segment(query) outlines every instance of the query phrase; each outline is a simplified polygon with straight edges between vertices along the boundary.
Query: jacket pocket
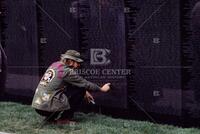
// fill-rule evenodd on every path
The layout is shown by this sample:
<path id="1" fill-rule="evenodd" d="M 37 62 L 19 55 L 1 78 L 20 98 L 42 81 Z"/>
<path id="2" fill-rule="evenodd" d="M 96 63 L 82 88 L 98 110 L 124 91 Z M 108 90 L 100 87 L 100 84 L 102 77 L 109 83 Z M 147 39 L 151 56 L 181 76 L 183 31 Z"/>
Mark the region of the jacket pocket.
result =
<path id="1" fill-rule="evenodd" d="M 62 91 L 60 91 L 56 93 L 52 98 L 50 106 L 51 111 L 61 111 L 70 109 L 70 105 L 67 97 Z"/>

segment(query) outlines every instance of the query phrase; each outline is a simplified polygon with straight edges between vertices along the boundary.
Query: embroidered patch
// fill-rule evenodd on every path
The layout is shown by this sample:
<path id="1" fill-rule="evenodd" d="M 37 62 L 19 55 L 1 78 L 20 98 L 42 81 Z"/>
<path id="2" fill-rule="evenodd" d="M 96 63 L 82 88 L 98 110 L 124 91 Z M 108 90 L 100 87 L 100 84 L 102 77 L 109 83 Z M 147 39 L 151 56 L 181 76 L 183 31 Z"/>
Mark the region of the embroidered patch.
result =
<path id="1" fill-rule="evenodd" d="M 52 81 L 52 80 L 55 76 L 55 71 L 52 69 L 48 69 L 42 78 L 40 82 L 41 85 L 45 85 L 45 86 Z"/>
<path id="2" fill-rule="evenodd" d="M 49 101 L 51 96 L 51 94 L 43 93 L 42 98 L 43 101 Z"/>

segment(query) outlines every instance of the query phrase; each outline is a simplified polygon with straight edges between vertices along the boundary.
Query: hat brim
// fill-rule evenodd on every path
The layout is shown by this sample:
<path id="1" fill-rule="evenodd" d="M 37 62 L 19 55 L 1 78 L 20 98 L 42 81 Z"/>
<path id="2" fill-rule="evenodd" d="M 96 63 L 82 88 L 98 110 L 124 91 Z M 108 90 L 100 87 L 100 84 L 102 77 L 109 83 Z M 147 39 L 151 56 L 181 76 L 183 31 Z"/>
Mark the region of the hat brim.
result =
<path id="1" fill-rule="evenodd" d="M 66 59 L 70 59 L 80 63 L 84 61 L 85 60 L 83 60 L 80 58 L 74 57 L 69 55 L 63 54 L 62 53 L 62 57 Z"/>

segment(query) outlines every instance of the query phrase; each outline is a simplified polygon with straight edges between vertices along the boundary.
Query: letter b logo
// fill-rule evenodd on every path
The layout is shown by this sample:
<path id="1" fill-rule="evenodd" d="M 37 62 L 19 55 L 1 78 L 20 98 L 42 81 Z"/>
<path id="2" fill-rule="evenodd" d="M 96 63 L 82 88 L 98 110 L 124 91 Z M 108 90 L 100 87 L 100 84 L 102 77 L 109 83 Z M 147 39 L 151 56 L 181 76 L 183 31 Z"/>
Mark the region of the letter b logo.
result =
<path id="1" fill-rule="evenodd" d="M 106 65 L 110 63 L 111 61 L 109 58 L 108 60 L 106 56 L 111 53 L 111 51 L 107 49 L 92 49 L 90 50 L 91 54 L 90 63 L 92 65 Z"/>

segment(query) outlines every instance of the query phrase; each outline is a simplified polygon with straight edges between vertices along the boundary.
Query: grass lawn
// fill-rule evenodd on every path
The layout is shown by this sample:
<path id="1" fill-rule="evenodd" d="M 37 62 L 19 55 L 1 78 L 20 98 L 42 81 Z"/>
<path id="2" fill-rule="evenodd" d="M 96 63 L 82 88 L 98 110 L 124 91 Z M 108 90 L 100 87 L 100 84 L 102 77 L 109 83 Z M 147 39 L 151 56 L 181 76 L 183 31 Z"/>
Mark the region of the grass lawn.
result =
<path id="1" fill-rule="evenodd" d="M 75 117 L 79 122 L 76 126 L 62 125 L 45 125 L 39 129 L 40 126 L 43 119 L 35 113 L 35 112 L 30 106 L 7 102 L 0 102 L 0 131 L 5 132 L 21 134 L 200 134 L 200 129 L 193 128 L 185 129 L 167 125 L 160 125 L 147 122 L 138 121 L 130 120 L 115 119 L 102 115 L 95 114 L 93 113 L 89 114 L 77 113 Z"/>

